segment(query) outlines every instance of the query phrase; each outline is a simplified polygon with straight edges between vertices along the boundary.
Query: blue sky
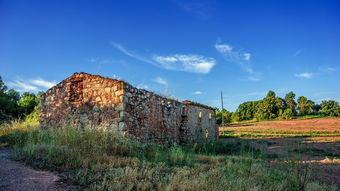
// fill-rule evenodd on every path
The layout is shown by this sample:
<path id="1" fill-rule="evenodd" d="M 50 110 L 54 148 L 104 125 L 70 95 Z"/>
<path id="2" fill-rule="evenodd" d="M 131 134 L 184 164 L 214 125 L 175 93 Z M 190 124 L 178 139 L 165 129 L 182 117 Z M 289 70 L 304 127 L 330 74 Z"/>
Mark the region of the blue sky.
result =
<path id="1" fill-rule="evenodd" d="M 225 107 L 233 112 L 241 102 L 261 99 L 268 90 L 274 90 L 280 97 L 293 90 L 298 96 L 303 95 L 317 102 L 326 99 L 340 100 L 340 2 L 335 0 L 277 1 L 236 0 L 232 1 L 202 0 L 194 1 L 190 0 L 138 1 L 124 0 L 118 1 L 80 1 L 70 0 L 32 1 L 0 0 L 0 74 L 8 86 L 22 92 L 44 90 L 75 72 L 86 72 L 125 80 L 136 86 L 183 100 L 187 99 L 213 106 L 220 106 L 220 91 L 223 90 Z"/>

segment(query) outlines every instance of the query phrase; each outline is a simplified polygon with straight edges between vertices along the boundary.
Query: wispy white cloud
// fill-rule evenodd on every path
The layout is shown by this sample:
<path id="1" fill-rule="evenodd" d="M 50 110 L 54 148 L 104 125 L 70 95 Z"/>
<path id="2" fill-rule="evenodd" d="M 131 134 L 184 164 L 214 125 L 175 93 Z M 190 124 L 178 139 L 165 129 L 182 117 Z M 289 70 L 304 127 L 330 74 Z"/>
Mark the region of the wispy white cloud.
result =
<path id="1" fill-rule="evenodd" d="M 330 67 L 321 67 L 318 69 L 322 72 L 335 72 L 336 70 L 336 68 Z"/>
<path id="2" fill-rule="evenodd" d="M 311 72 L 303 72 L 294 74 L 294 76 L 307 79 L 315 78 L 322 75 L 330 75 L 330 74 L 335 72 L 338 71 L 338 68 L 329 66 L 319 66 L 318 69 Z"/>
<path id="3" fill-rule="evenodd" d="M 40 78 L 36 78 L 38 79 L 30 80 L 30 84 L 31 83 L 38 86 L 46 88 L 50 88 L 54 86 L 55 84 L 56 86 L 56 82 L 54 81 L 52 82 L 44 80 Z"/>
<path id="4" fill-rule="evenodd" d="M 252 81 L 256 81 L 260 80 L 259 76 L 262 75 L 258 72 L 255 72 L 253 69 L 252 65 L 250 64 L 251 60 L 251 53 L 235 50 L 234 49 L 231 45 L 227 44 L 216 43 L 215 46 L 216 51 L 224 58 L 227 62 L 240 65 L 244 71 L 248 73 L 250 75 L 247 79 Z"/>
<path id="5" fill-rule="evenodd" d="M 11 81 L 7 83 L 6 83 L 9 87 L 19 92 L 35 92 L 45 90 L 55 85 L 57 83 L 54 81 L 47 81 L 39 77 L 36 78 L 31 80 L 24 80 L 22 79 Z"/>
<path id="6" fill-rule="evenodd" d="M 216 49 L 218 53 L 220 53 L 225 60 L 229 62 L 239 64 L 247 73 L 252 74 L 254 73 L 253 69 L 249 62 L 250 62 L 250 59 L 251 55 L 252 54 L 239 51 L 237 51 L 233 50 L 232 46 L 231 46 L 227 44 L 215 44 L 215 49 Z"/>
<path id="7" fill-rule="evenodd" d="M 204 93 L 201 91 L 196 91 L 192 93 L 195 95 L 200 95 Z"/>
<path id="8" fill-rule="evenodd" d="M 153 80 L 153 81 L 163 86 L 164 87 L 164 91 L 163 93 L 159 93 L 164 96 L 169 96 L 168 90 L 169 86 L 168 81 L 165 79 L 161 77 L 158 77 Z"/>
<path id="9" fill-rule="evenodd" d="M 243 53 L 244 59 L 244 60 L 249 61 L 250 61 L 251 55 L 250 53 Z"/>
<path id="10" fill-rule="evenodd" d="M 135 54 L 131 52 L 126 49 L 125 48 L 124 46 L 118 43 L 111 41 L 111 45 L 122 52 L 123 53 L 128 56 L 132 57 L 136 57 L 136 56 Z"/>
<path id="11" fill-rule="evenodd" d="M 215 44 L 215 49 L 220 53 L 224 55 L 227 55 L 232 53 L 232 49 L 233 49 L 230 45 L 226 44 Z"/>
<path id="12" fill-rule="evenodd" d="M 17 80 L 13 82 L 9 82 L 7 83 L 9 87 L 15 89 L 16 91 L 23 92 L 37 91 L 38 89 L 39 88 L 28 83 L 23 82 L 18 80 Z"/>
<path id="13" fill-rule="evenodd" d="M 215 58 L 205 57 L 201 55 L 189 54 L 176 54 L 163 56 L 154 54 L 152 57 L 145 57 L 126 49 L 125 47 L 120 44 L 114 42 L 110 42 L 112 46 L 124 54 L 130 57 L 146 63 L 148 63 L 163 69 L 179 71 L 191 72 L 196 73 L 209 73 L 216 63 Z"/>
<path id="14" fill-rule="evenodd" d="M 155 65 L 155 64 L 152 60 L 139 55 L 138 54 L 128 50 L 122 45 L 118 43 L 111 41 L 111 45 L 118 50 L 124 54 L 128 56 L 143 62 L 149 63 L 150 64 Z"/>
<path id="15" fill-rule="evenodd" d="M 199 55 L 195 55 L 191 54 L 187 55 L 183 54 L 174 54 L 176 55 L 164 56 L 159 56 L 157 55 L 153 56 L 153 60 L 155 60 L 162 68 L 170 70 L 184 71 L 189 72 L 199 73 L 203 73 L 205 74 L 210 72 L 210 71 L 216 63 L 216 60 L 212 58 L 206 57 Z"/>
<path id="16" fill-rule="evenodd" d="M 162 85 L 167 86 L 168 86 L 168 83 L 166 79 L 159 77 L 158 77 L 154 79 L 155 82 Z"/>
<path id="17" fill-rule="evenodd" d="M 301 73 L 295 74 L 296 77 L 299 77 L 309 79 L 311 78 L 313 74 L 312 73 L 305 72 Z"/>

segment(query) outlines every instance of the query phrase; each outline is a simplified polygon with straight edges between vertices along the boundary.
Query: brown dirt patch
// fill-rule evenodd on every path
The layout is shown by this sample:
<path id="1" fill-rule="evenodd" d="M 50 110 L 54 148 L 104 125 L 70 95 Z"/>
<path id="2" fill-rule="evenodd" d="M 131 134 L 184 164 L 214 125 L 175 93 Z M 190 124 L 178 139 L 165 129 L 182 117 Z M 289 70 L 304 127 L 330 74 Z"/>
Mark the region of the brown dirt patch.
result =
<path id="1" fill-rule="evenodd" d="M 288 133 L 292 134 L 305 133 L 335 134 L 340 134 L 340 118 L 318 118 L 316 119 L 293 120 L 281 121 L 276 121 L 254 122 L 250 122 L 228 125 L 230 126 L 220 127 L 220 131 L 230 131 L 234 133 L 264 133 L 262 134 L 271 133 Z"/>
<path id="2" fill-rule="evenodd" d="M 40 191 L 58 191 L 69 190 L 59 182 L 60 178 L 56 175 L 50 172 L 44 171 L 38 171 L 24 165 L 18 162 L 13 161 L 9 159 L 9 150 L 5 148 L 0 148 L 0 190 L 13 191 L 33 191 L 31 190 Z"/>

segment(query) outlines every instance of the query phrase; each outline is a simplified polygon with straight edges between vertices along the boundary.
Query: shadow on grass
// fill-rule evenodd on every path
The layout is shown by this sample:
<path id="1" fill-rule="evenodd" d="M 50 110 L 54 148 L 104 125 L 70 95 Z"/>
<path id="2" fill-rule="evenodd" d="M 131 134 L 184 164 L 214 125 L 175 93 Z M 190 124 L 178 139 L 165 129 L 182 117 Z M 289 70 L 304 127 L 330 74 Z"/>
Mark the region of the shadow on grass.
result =
<path id="1" fill-rule="evenodd" d="M 269 160 L 278 161 L 285 161 L 308 164 L 312 166 L 312 176 L 318 181 L 331 184 L 337 184 L 340 188 L 340 174 L 338 173 L 340 170 L 340 137 L 306 137 L 302 136 L 294 137 L 265 138 L 261 137 L 249 137 L 245 138 L 239 137 L 228 136 L 226 137 L 221 137 L 220 141 L 226 144 L 233 142 L 244 142 L 255 149 L 259 149 L 261 152 L 265 153 Z"/>

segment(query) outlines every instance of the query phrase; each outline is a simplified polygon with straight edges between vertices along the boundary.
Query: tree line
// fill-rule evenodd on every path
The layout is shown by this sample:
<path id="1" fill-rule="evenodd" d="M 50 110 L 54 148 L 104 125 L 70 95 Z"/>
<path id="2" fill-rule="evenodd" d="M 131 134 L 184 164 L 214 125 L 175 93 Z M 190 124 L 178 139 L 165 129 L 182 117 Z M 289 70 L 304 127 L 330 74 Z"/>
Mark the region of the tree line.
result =
<path id="1" fill-rule="evenodd" d="M 0 75 L 0 124 L 13 120 L 17 119 L 34 118 L 36 121 L 38 117 L 38 107 L 40 99 L 39 98 L 42 92 L 37 93 L 37 94 L 26 92 L 22 94 L 12 89 L 8 89 L 4 82 L 3 83 L 2 79 Z"/>
<path id="2" fill-rule="evenodd" d="M 284 99 L 280 97 L 276 96 L 275 91 L 269 91 L 266 96 L 262 99 L 257 101 L 248 101 L 240 104 L 235 112 L 231 112 L 223 109 L 223 118 L 225 123 L 237 122 L 239 121 L 254 120 L 259 121 L 275 119 L 291 119 L 297 116 L 311 115 L 332 116 L 340 116 L 340 108 L 338 102 L 331 100 L 326 100 L 321 102 L 321 104 L 317 104 L 304 96 L 299 96 L 295 101 L 296 94 L 291 91 L 285 95 Z M 222 112 L 216 107 L 216 115 L 217 123 L 221 125 L 222 117 Z"/>

